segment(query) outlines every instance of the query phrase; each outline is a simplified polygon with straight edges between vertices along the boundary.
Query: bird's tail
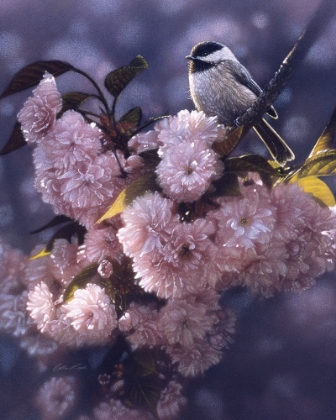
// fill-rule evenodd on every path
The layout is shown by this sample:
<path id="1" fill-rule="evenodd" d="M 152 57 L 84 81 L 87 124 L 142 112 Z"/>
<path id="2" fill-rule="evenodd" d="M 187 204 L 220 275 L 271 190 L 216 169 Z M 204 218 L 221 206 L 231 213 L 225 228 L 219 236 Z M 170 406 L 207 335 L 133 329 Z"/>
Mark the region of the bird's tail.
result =
<path id="1" fill-rule="evenodd" d="M 264 143 L 271 155 L 280 165 L 284 165 L 286 162 L 294 159 L 295 155 L 286 143 L 274 129 L 270 125 L 264 118 L 253 127 L 253 128 Z"/>

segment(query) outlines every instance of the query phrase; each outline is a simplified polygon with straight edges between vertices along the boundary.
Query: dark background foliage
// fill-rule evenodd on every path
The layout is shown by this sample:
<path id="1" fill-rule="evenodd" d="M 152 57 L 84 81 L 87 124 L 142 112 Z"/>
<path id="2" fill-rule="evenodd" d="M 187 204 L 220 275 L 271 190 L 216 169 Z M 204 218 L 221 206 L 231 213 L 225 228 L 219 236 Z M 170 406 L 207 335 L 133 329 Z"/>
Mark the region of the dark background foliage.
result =
<path id="1" fill-rule="evenodd" d="M 106 72 L 127 64 L 139 53 L 148 61 L 149 68 L 134 80 L 121 95 L 118 111 L 119 115 L 133 106 L 141 106 L 145 118 L 194 108 L 188 93 L 187 64 L 185 58 L 195 43 L 204 40 L 216 40 L 227 44 L 251 72 L 261 87 L 268 82 L 314 13 L 320 1 L 316 0 L 76 0 L 0 0 L 0 91 L 4 90 L 12 77 L 20 68 L 35 61 L 55 59 L 66 61 L 86 71 L 102 86 Z M 317 286 L 301 294 L 282 294 L 266 301 L 254 298 L 244 291 L 236 290 L 223 297 L 225 301 L 238 315 L 237 337 L 220 366 L 214 367 L 202 378 L 193 383 L 188 392 L 189 404 L 183 418 L 218 420 L 290 419 L 301 420 L 336 419 L 336 294 L 335 277 L 333 273 L 318 281 Z M 326 25 L 322 22 L 320 35 L 304 60 L 297 67 L 288 84 L 275 103 L 280 117 L 273 125 L 291 145 L 300 163 L 304 160 L 332 113 L 336 103 L 336 2 L 334 16 Z M 33 172 L 30 149 L 25 147 L 0 159 L 0 233 L 13 246 L 30 252 L 35 243 L 46 241 L 49 237 L 48 231 L 33 236 L 28 233 L 52 219 L 52 212 L 33 189 Z M 5 337 L 0 345 L 1 388 L 6 387 L 0 403 L 12 407 L 10 420 L 36 418 L 29 404 L 30 368 L 31 361 L 17 349 L 15 340 Z M 30 92 L 26 91 L 4 99 L 0 103 L 0 148 L 5 144 L 15 123 L 17 113 Z M 86 80 L 75 74 L 66 74 L 57 79 L 60 91 L 91 89 Z M 262 145 L 252 134 L 243 140 L 238 152 L 252 152 L 266 155 Z"/>

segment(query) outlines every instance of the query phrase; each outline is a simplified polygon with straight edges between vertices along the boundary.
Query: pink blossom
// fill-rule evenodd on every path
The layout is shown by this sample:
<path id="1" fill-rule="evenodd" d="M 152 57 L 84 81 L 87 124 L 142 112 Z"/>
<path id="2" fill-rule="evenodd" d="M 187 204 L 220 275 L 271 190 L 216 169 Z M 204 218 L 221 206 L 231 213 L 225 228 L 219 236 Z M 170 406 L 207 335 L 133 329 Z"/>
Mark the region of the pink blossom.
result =
<path id="1" fill-rule="evenodd" d="M 193 202 L 200 198 L 206 191 L 213 180 L 219 177 L 224 167 L 219 160 L 215 152 L 207 146 L 208 145 L 197 138 L 195 140 L 191 137 L 188 141 L 184 141 L 176 145 L 174 145 L 166 149 L 162 159 L 156 170 L 158 177 L 159 185 L 163 188 L 163 192 L 170 198 L 179 202 Z"/>
<path id="2" fill-rule="evenodd" d="M 32 321 L 29 319 L 27 319 L 26 308 L 28 291 L 24 291 L 18 294 L 0 293 L 0 331 L 11 334 L 17 337 L 22 337 L 26 335 L 32 325 Z"/>
<path id="3" fill-rule="evenodd" d="M 128 143 L 128 147 L 132 150 L 133 150 L 138 154 L 139 154 L 146 151 L 153 150 L 157 149 L 159 147 L 158 136 L 158 131 L 156 130 L 151 130 L 145 133 L 140 133 L 131 138 L 131 139 Z"/>
<path id="4" fill-rule="evenodd" d="M 117 325 L 115 309 L 109 298 L 102 288 L 94 284 L 88 283 L 85 289 L 79 289 L 75 291 L 73 299 L 63 305 L 66 317 L 70 322 L 73 328 L 84 336 L 98 336 L 101 343 L 110 339 L 111 331 L 115 329 Z"/>
<path id="5" fill-rule="evenodd" d="M 52 205 L 56 213 L 63 214 L 76 219 L 86 226 L 92 226 L 99 217 L 101 212 L 104 213 L 120 191 L 125 185 L 125 181 L 119 178 L 120 170 L 116 157 L 111 151 L 101 154 L 100 131 L 97 127 L 87 124 L 81 115 L 73 111 L 67 111 L 54 125 L 52 129 L 34 152 L 34 163 L 36 171 L 36 188 L 42 195 L 43 200 Z"/>
<path id="6" fill-rule="evenodd" d="M 24 275 L 24 271 L 26 267 L 28 261 L 26 256 L 21 252 L 12 248 L 0 237 L 0 279 L 1 293 L 6 294 L 17 294 L 23 287 Z"/>
<path id="7" fill-rule="evenodd" d="M 162 248 L 157 252 L 152 252 L 138 258 L 134 258 L 133 268 L 136 273 L 135 277 L 140 279 L 139 284 L 147 291 L 154 291 L 160 297 L 166 298 L 173 297 L 178 298 L 190 293 L 195 293 L 203 288 L 207 282 L 207 278 L 203 274 L 208 262 L 211 261 L 214 245 L 209 237 L 214 233 L 214 226 L 203 219 L 198 219 L 193 223 L 176 223 L 171 235 L 166 239 L 166 243 L 162 243 Z"/>
<path id="8" fill-rule="evenodd" d="M 27 309 L 30 313 L 31 318 L 35 321 L 39 330 L 44 331 L 46 325 L 49 321 L 53 319 L 55 312 L 55 306 L 53 300 L 53 296 L 48 287 L 44 282 L 40 282 L 42 283 L 37 284 L 34 289 L 29 292 L 28 296 Z"/>
<path id="9" fill-rule="evenodd" d="M 100 262 L 106 258 L 111 259 L 121 260 L 123 254 L 121 245 L 116 234 L 117 234 L 117 227 L 111 226 L 94 226 L 90 228 L 85 236 L 85 249 L 87 257 L 91 262 Z"/>
<path id="10" fill-rule="evenodd" d="M 161 197 L 158 193 L 148 193 L 143 196 L 136 199 L 124 211 L 122 215 L 122 220 L 125 226 L 119 230 L 117 235 L 123 246 L 124 251 L 128 256 L 135 257 L 141 257 L 145 254 L 161 250 L 163 246 L 170 234 L 173 226 L 177 223 L 178 216 L 172 214 L 172 201 Z"/>
<path id="11" fill-rule="evenodd" d="M 205 339 L 206 333 L 210 332 L 213 326 L 212 319 L 208 316 L 206 306 L 201 303 L 194 303 L 192 304 L 182 300 L 175 299 L 173 300 L 169 300 L 166 306 L 161 309 L 159 316 L 159 330 L 163 335 L 170 345 L 177 344 L 179 343 L 182 346 L 192 348 L 195 342 L 195 341 Z"/>
<path id="12" fill-rule="evenodd" d="M 210 147 L 214 141 L 220 141 L 225 131 L 224 127 L 217 124 L 217 117 L 206 117 L 203 112 L 182 110 L 176 115 L 160 121 L 154 129 L 159 132 L 159 138 L 161 155 L 165 152 L 166 148 L 170 146 L 175 146 L 179 144 L 183 141 L 198 141 L 208 147 Z"/>
<path id="13" fill-rule="evenodd" d="M 178 372 L 187 377 L 194 377 L 204 373 L 210 367 L 219 363 L 222 357 L 222 352 L 210 346 L 210 344 L 205 340 L 197 340 L 194 344 L 192 348 L 179 345 L 169 346 L 166 347 L 166 352 L 170 355 L 172 362 L 177 364 L 177 368 Z"/>
<path id="14" fill-rule="evenodd" d="M 41 146 L 50 161 L 56 169 L 66 170 L 72 167 L 77 163 L 94 159 L 101 150 L 101 142 L 100 144 L 101 131 L 93 124 L 88 124 L 80 114 L 73 110 L 69 110 L 64 113 L 61 118 L 56 121 L 52 129 L 43 140 Z"/>
<path id="15" fill-rule="evenodd" d="M 76 401 L 76 381 L 74 377 L 70 376 L 66 376 L 64 377 L 53 377 L 43 384 L 36 397 L 36 404 L 41 411 L 42 417 L 43 420 L 58 420 L 64 418 L 74 406 Z"/>
<path id="16" fill-rule="evenodd" d="M 94 420 L 154 420 L 153 416 L 145 410 L 139 409 L 133 409 L 129 408 L 122 404 L 120 400 L 117 400 L 112 398 L 107 402 L 102 402 L 93 410 L 94 416 Z"/>
<path id="17" fill-rule="evenodd" d="M 139 305 L 139 304 L 132 302 L 129 308 L 119 320 L 118 325 L 120 330 L 126 335 L 127 339 L 131 344 L 134 351 L 137 347 L 148 346 L 153 346 L 158 345 L 161 341 L 161 335 L 160 328 L 158 325 L 158 314 L 157 310 L 150 306 Z"/>
<path id="18" fill-rule="evenodd" d="M 254 184 L 241 190 L 244 197 L 235 197 L 223 198 L 219 200 L 221 206 L 219 210 L 213 212 L 213 217 L 217 220 L 218 224 L 217 242 L 220 247 L 242 247 L 247 248 L 254 247 L 256 243 L 260 243 L 264 244 L 269 242 L 272 236 L 276 218 L 276 208 L 271 203 L 269 192 L 266 187 Z"/>
<path id="19" fill-rule="evenodd" d="M 180 413 L 187 403 L 187 399 L 182 395 L 183 387 L 181 384 L 176 381 L 172 380 L 168 384 L 166 388 L 161 392 L 160 398 L 157 405 L 157 413 L 160 420 L 170 420 L 176 418 Z"/>
<path id="20" fill-rule="evenodd" d="M 111 262 L 109 260 L 103 259 L 100 263 L 97 270 L 98 274 L 102 277 L 107 279 L 110 278 L 113 273 L 113 266 Z"/>
<path id="21" fill-rule="evenodd" d="M 27 100 L 18 115 L 18 119 L 21 124 L 23 134 L 27 142 L 31 143 L 40 142 L 43 137 L 48 133 L 55 123 L 57 113 L 62 109 L 62 102 L 61 95 L 57 89 L 55 80 L 53 76 L 46 72 L 38 86 L 33 92 L 33 96 Z"/>

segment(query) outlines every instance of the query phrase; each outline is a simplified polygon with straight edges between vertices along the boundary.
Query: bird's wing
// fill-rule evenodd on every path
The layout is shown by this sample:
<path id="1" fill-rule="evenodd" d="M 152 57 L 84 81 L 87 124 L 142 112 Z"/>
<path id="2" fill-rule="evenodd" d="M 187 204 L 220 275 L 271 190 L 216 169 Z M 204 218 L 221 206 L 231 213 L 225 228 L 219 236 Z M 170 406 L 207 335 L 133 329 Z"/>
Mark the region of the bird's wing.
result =
<path id="1" fill-rule="evenodd" d="M 258 97 L 259 97 L 262 91 L 262 90 L 259 85 L 255 82 L 248 70 L 240 64 L 232 61 L 230 65 L 232 68 L 232 74 L 236 79 L 237 81 L 248 88 Z M 277 118 L 277 113 L 273 106 L 271 106 L 267 111 L 268 114 L 273 118 Z"/>

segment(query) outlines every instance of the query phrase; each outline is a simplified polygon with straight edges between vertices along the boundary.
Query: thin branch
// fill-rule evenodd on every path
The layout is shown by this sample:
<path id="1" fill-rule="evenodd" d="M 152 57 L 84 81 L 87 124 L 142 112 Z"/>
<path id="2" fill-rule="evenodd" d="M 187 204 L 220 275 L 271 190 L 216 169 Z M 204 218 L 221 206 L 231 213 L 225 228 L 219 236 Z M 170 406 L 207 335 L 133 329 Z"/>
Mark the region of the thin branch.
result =
<path id="1" fill-rule="evenodd" d="M 328 24 L 335 15 L 335 0 L 323 0 L 320 4 L 313 17 L 305 29 L 296 42 L 292 49 L 283 61 L 279 69 L 269 83 L 265 87 L 262 93 L 249 109 L 240 117 L 235 121 L 235 125 L 227 132 L 226 138 L 238 127 L 243 126 L 243 131 L 239 140 L 244 137 L 257 121 L 260 120 L 276 99 L 285 86 L 291 75 L 294 67 L 303 59 L 322 31 Z"/>

